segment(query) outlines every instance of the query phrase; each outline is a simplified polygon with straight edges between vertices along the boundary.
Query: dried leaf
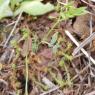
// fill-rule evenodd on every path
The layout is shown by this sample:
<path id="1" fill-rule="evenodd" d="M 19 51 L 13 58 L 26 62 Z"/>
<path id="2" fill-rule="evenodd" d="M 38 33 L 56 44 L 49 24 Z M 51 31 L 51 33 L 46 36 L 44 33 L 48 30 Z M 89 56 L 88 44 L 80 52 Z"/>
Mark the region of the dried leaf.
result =
<path id="1" fill-rule="evenodd" d="M 44 58 L 51 59 L 53 57 L 52 50 L 50 49 L 45 49 L 41 51 L 40 55 L 46 57 Z"/>

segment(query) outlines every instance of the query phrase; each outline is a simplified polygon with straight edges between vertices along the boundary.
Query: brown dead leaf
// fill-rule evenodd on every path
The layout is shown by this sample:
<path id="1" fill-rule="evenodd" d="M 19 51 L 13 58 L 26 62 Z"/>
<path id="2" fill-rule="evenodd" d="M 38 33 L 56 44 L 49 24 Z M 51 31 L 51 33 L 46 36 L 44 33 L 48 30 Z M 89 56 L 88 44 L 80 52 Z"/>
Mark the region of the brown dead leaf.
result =
<path id="1" fill-rule="evenodd" d="M 42 56 L 38 55 L 40 54 L 35 54 L 31 52 L 29 56 L 29 63 L 32 64 L 32 71 L 36 71 L 35 70 L 39 72 L 47 72 L 47 68 L 48 60 L 47 60 Z"/>
<path id="2" fill-rule="evenodd" d="M 56 12 L 52 12 L 54 13 L 50 13 L 49 16 L 50 19 L 58 18 L 59 14 Z"/>
<path id="3" fill-rule="evenodd" d="M 33 64 L 37 64 L 35 63 L 41 64 L 42 62 L 40 58 L 41 57 L 35 54 L 36 53 L 31 52 L 29 56 L 29 63 Z"/>
<path id="4" fill-rule="evenodd" d="M 82 38 L 80 39 L 84 39 L 88 37 L 90 32 L 89 33 L 90 29 L 90 23 L 89 23 L 91 16 L 90 14 L 85 14 L 87 15 L 83 15 L 76 18 L 76 20 L 73 25 L 74 32 L 79 36 Z M 94 25 L 95 21 L 95 17 L 93 15 L 92 17 L 92 31 L 95 31 L 95 23 Z"/>
<path id="5" fill-rule="evenodd" d="M 52 50 L 50 49 L 45 49 L 43 50 L 38 54 L 48 59 L 51 59 L 53 56 Z"/>

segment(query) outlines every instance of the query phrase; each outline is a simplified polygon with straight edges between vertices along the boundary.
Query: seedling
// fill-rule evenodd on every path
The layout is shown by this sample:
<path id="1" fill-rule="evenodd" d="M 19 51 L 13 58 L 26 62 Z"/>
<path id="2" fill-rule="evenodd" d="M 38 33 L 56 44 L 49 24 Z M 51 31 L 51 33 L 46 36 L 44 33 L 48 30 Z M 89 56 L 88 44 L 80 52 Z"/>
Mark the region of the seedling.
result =
<path id="1" fill-rule="evenodd" d="M 64 58 L 62 58 L 59 63 L 59 67 L 60 66 L 65 69 L 67 76 L 67 81 L 66 79 L 67 84 L 71 87 L 72 83 L 70 76 L 70 74 L 68 70 L 66 64 L 65 66 L 65 62 Z"/>
<path id="2" fill-rule="evenodd" d="M 86 7 L 81 7 L 77 8 L 73 6 L 73 2 L 71 2 L 69 3 L 65 5 L 64 4 L 64 9 L 65 7 L 66 11 L 62 11 L 61 14 L 62 20 L 64 20 L 78 16 L 83 15 L 89 12 L 86 11 Z"/>
<path id="3" fill-rule="evenodd" d="M 20 42 L 21 40 L 25 40 L 29 37 L 30 33 L 30 30 L 26 28 L 22 28 L 21 31 L 22 35 L 22 39 L 21 37 Z"/>
<path id="4" fill-rule="evenodd" d="M 16 57 L 18 57 L 20 53 L 20 49 L 16 40 L 12 40 L 11 43 L 11 44 L 16 50 Z"/>
<path id="5" fill-rule="evenodd" d="M 74 6 L 73 2 L 70 2 L 64 5 L 59 5 L 58 3 L 58 7 L 59 6 L 57 10 L 59 10 L 58 13 L 59 15 L 57 19 L 54 24 L 45 36 L 43 40 L 47 40 L 47 38 L 54 29 L 56 27 L 57 27 L 58 24 L 63 21 L 73 18 L 77 16 L 83 15 L 88 13 L 88 11 L 86 11 L 86 7 L 80 7 L 78 8 L 74 7 Z M 60 8 L 60 6 L 61 6 L 61 7 Z"/>
<path id="6" fill-rule="evenodd" d="M 57 32 L 55 33 L 54 33 L 51 39 L 50 44 L 47 45 L 51 48 L 52 48 L 54 54 L 55 53 L 56 53 L 60 47 L 60 46 L 58 42 L 58 34 L 60 33 Z"/>
<path id="7" fill-rule="evenodd" d="M 34 34 L 32 40 L 32 51 L 36 53 L 38 51 L 39 45 L 38 36 Z"/>

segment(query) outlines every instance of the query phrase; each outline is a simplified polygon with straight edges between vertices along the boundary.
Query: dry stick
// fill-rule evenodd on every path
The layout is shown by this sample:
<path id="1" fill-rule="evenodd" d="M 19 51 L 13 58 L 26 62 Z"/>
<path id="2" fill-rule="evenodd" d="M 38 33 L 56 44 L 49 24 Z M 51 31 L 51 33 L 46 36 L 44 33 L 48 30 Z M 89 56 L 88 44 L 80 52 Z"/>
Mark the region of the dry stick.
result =
<path id="1" fill-rule="evenodd" d="M 8 85 L 8 84 L 5 80 L 1 79 L 0 78 L 0 82 L 4 83 L 7 87 Z"/>
<path id="2" fill-rule="evenodd" d="M 92 28 L 92 15 L 91 15 L 89 23 L 90 25 L 90 35 L 91 35 L 93 31 Z M 89 65 L 90 69 L 90 75 L 93 74 L 94 75 L 91 69 L 91 63 L 90 65 L 91 61 L 89 59 L 89 61 L 90 67 Z M 91 55 L 91 51 L 89 49 L 89 58 Z M 89 47 L 90 49 L 92 45 L 92 40 Z"/>
<path id="3" fill-rule="evenodd" d="M 52 91 L 53 88 L 57 87 L 59 86 L 57 86 L 50 81 L 47 77 L 43 77 L 42 82 L 48 86 L 50 88 L 51 88 Z M 58 89 L 58 93 L 59 92 L 63 95 L 62 91 Z M 45 91 L 43 94 L 42 92 L 42 95 L 45 94 Z M 50 90 L 48 92 L 47 90 L 46 94 L 47 92 L 51 93 L 49 92 Z"/>
<path id="4" fill-rule="evenodd" d="M 95 8 L 95 6 L 89 3 L 84 0 L 81 0 L 82 2 L 90 6 L 91 7 Z"/>
<path id="5" fill-rule="evenodd" d="M 95 2 L 95 0 L 90 0 L 93 2 Z"/>
<path id="6" fill-rule="evenodd" d="M 79 44 L 76 40 L 71 34 L 69 31 L 65 30 L 66 35 L 74 42 L 76 46 L 79 46 Z M 89 57 L 89 60 L 94 64 L 95 64 L 95 60 L 90 56 L 90 58 L 89 55 L 86 50 L 82 48 L 81 50 L 85 55 L 88 59 Z"/>
<path id="7" fill-rule="evenodd" d="M 90 45 L 90 49 L 92 45 L 92 40 L 95 38 L 95 31 L 93 34 L 92 31 L 93 31 L 92 28 L 92 14 L 91 16 L 89 24 L 90 22 L 90 36 L 83 41 L 79 46 L 80 47 L 78 47 L 73 51 L 72 55 L 75 56 L 80 50 L 82 48 L 86 45 L 89 43 L 91 44 Z M 90 42 L 91 42 L 91 43 L 90 43 Z"/>
<path id="8" fill-rule="evenodd" d="M 93 91 L 91 92 L 84 95 L 95 95 L 95 91 Z"/>
<path id="9" fill-rule="evenodd" d="M 87 65 L 87 66 L 83 68 L 83 70 L 79 72 L 80 73 L 76 75 L 71 79 L 72 81 L 76 79 L 79 75 L 80 74 L 81 74 L 89 68 L 90 64 Z"/>
<path id="10" fill-rule="evenodd" d="M 66 5 L 67 1 L 66 3 L 64 3 L 59 0 L 56 1 L 60 4 L 65 5 Z"/>
<path id="11" fill-rule="evenodd" d="M 81 75 L 80 75 L 79 71 L 76 67 L 74 63 L 73 62 L 71 63 L 73 67 L 75 70 L 75 71 L 79 77 L 82 83 L 83 79 Z"/>
<path id="12" fill-rule="evenodd" d="M 12 30 L 10 33 L 10 34 L 6 40 L 4 46 L 3 47 L 5 48 L 11 37 L 16 28 L 17 24 L 18 26 L 18 22 L 19 22 L 22 15 L 22 12 L 21 12 L 18 17 Z"/>
<path id="13" fill-rule="evenodd" d="M 83 53 L 79 53 L 79 54 L 73 57 L 73 59 L 75 59 L 82 56 L 83 55 L 85 55 Z"/>
<path id="14" fill-rule="evenodd" d="M 56 87 L 55 86 L 47 77 L 43 77 L 42 80 L 42 82 L 50 88 Z"/>
<path id="15" fill-rule="evenodd" d="M 14 22 L 10 23 L 4 27 L 8 27 L 16 23 L 16 21 L 12 21 Z"/>
<path id="16" fill-rule="evenodd" d="M 61 87 L 57 86 L 52 89 L 50 89 L 50 90 L 45 92 L 39 95 L 46 95 L 60 88 Z"/>
<path id="17" fill-rule="evenodd" d="M 95 38 L 95 32 L 93 33 L 87 38 L 76 48 L 74 50 L 72 54 L 74 57 L 81 49 L 82 48 L 89 43 Z"/>
<path id="18" fill-rule="evenodd" d="M 14 49 L 12 49 L 8 62 L 8 65 L 10 63 L 14 54 Z"/>

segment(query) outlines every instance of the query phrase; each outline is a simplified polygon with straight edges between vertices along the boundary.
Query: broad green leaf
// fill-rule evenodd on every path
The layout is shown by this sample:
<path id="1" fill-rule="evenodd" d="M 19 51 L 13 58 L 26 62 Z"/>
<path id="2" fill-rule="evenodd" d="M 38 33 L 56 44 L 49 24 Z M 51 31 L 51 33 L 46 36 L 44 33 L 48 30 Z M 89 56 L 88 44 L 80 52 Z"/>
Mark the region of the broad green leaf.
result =
<path id="1" fill-rule="evenodd" d="M 0 6 L 3 2 L 3 0 L 0 0 Z"/>
<path id="2" fill-rule="evenodd" d="M 0 0 L 0 19 L 2 19 L 4 17 L 12 16 L 13 14 L 9 6 L 10 0 Z"/>
<path id="3" fill-rule="evenodd" d="M 87 7 L 79 7 L 81 8 L 76 8 L 75 13 L 76 17 L 77 16 L 83 15 L 87 13 L 86 8 Z"/>
<path id="4" fill-rule="evenodd" d="M 33 16 L 42 15 L 51 11 L 54 10 L 54 6 L 51 4 L 50 3 L 44 4 L 42 2 L 38 1 L 25 1 L 21 4 L 20 8 L 17 9 L 14 14 L 15 16 L 22 12 L 28 13 L 30 15 L 35 15 Z"/>

